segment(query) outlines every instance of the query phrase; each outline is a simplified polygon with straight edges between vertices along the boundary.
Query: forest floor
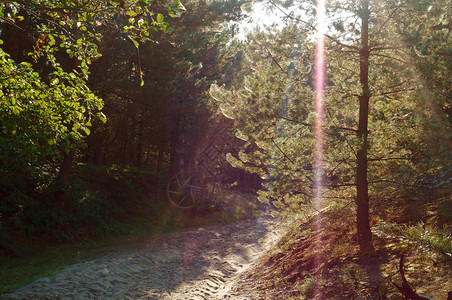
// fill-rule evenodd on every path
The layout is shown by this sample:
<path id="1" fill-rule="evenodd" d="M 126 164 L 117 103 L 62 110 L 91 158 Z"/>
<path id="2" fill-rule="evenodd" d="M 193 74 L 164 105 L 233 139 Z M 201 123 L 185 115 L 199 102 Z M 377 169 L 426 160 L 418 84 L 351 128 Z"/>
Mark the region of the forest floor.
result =
<path id="1" fill-rule="evenodd" d="M 334 215 L 326 216 L 330 221 L 317 236 L 323 241 L 320 246 L 314 237 L 309 220 L 285 222 L 266 214 L 258 217 L 253 217 L 234 223 L 183 230 L 141 238 L 129 247 L 124 247 L 90 260 L 82 261 L 7 294 L 0 295 L 0 299 L 234 299 L 384 299 L 400 300 L 404 299 L 392 283 L 401 283 L 398 272 L 399 250 L 393 248 L 398 242 L 376 238 L 374 255 L 359 258 L 356 246 L 351 240 L 352 235 L 344 224 L 344 218 L 338 218 Z M 444 266 L 432 266 L 423 259 L 423 251 L 411 251 L 406 270 L 408 279 L 419 292 L 435 299 L 446 299 L 448 291 L 452 288 L 451 271 Z M 320 257 L 323 262 L 316 263 L 316 257 Z"/>
<path id="2" fill-rule="evenodd" d="M 94 259 L 78 263 L 56 273 L 52 276 L 42 278 L 11 293 L 2 296 L 6 299 L 222 299 L 226 298 L 241 299 L 249 299 L 251 295 L 244 295 L 237 291 L 231 292 L 237 281 L 265 251 L 277 242 L 281 234 L 276 228 L 277 220 L 267 215 L 253 218 L 233 224 L 186 230 L 144 238 L 132 248 L 119 250 Z"/>
<path id="3" fill-rule="evenodd" d="M 165 201 L 151 202 L 155 195 L 147 194 L 148 177 L 134 170 L 105 171 L 96 169 L 86 169 L 83 178 L 97 187 L 103 187 L 100 193 L 103 197 L 93 197 L 93 201 L 107 199 L 112 204 L 121 204 L 128 221 L 136 220 L 127 226 L 139 230 L 124 236 L 114 235 L 99 241 L 97 236 L 65 245 L 39 243 L 33 247 L 25 245 L 23 250 L 5 260 L 0 259 L 0 299 L 370 299 L 404 299 L 392 283 L 400 284 L 399 263 L 400 253 L 407 253 L 406 271 L 408 280 L 418 292 L 434 299 L 446 299 L 448 291 L 452 289 L 452 269 L 431 259 L 422 248 L 414 249 L 397 238 L 374 237 L 375 252 L 365 258 L 358 255 L 354 221 L 355 212 L 352 205 L 333 206 L 323 214 L 321 226 L 314 227 L 311 213 L 307 212 L 284 222 L 261 212 L 264 206 L 252 195 L 230 190 L 219 191 L 217 197 L 225 204 L 223 210 L 212 210 L 188 212 L 176 210 Z M 394 216 L 396 210 L 398 221 L 409 220 L 412 225 L 424 220 L 449 225 L 451 202 L 448 194 L 440 203 L 428 203 L 429 210 L 409 202 L 406 206 L 376 201 L 381 206 L 373 208 L 374 217 L 393 223 L 397 220 L 387 220 L 386 215 Z M 131 191 L 116 198 L 111 196 L 122 190 Z M 426 217 L 419 213 L 430 212 Z M 149 202 L 153 205 L 138 205 Z"/>
<path id="4" fill-rule="evenodd" d="M 448 293 L 452 296 L 452 260 L 442 258 L 428 251 L 425 246 L 415 247 L 406 244 L 398 237 L 384 237 L 374 234 L 373 238 L 374 250 L 360 255 L 355 239 L 356 233 L 354 229 L 352 209 L 347 207 L 337 210 L 324 211 L 321 219 L 316 221 L 311 217 L 292 218 L 286 225 L 285 233 L 274 247 L 261 256 L 247 272 L 243 274 L 231 292 L 253 295 L 252 299 L 302 299 L 323 300 L 327 299 L 394 300 L 405 299 L 395 285 L 402 285 L 400 270 L 401 254 L 405 256 L 404 270 L 406 278 L 413 289 L 418 293 L 433 299 L 448 299 Z"/>

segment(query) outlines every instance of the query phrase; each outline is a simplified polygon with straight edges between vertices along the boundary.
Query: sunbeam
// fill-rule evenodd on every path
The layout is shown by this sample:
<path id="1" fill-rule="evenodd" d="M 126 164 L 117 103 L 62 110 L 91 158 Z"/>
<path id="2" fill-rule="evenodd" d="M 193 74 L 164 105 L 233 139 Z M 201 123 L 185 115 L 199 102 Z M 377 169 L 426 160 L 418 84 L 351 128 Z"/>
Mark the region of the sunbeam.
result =
<path id="1" fill-rule="evenodd" d="M 314 207 L 317 213 L 314 224 L 314 228 L 318 236 L 319 236 L 322 225 L 321 215 L 320 213 L 323 205 L 321 191 L 323 167 L 322 168 L 323 145 L 324 141 L 323 124 L 324 102 L 325 80 L 325 33 L 326 27 L 325 4 L 325 0 L 318 0 L 317 5 L 317 24 L 315 62 L 315 109 L 316 117 L 314 127 L 315 144 L 314 153 L 314 200 L 313 198 Z M 318 251 L 315 260 L 316 265 L 319 266 L 321 257 L 320 251 Z M 320 238 L 318 237 L 316 241 L 318 250 L 322 248 Z"/>
<path id="2" fill-rule="evenodd" d="M 316 209 L 321 208 L 316 204 L 320 204 L 320 189 L 322 178 L 322 164 L 321 164 L 323 148 L 323 119 L 324 101 L 325 79 L 325 36 L 324 36 L 326 27 L 325 12 L 325 0 L 319 0 L 317 4 L 317 30 L 315 62 L 315 106 L 316 118 L 314 130 L 315 138 L 315 147 L 314 151 L 315 159 L 315 197 Z"/>

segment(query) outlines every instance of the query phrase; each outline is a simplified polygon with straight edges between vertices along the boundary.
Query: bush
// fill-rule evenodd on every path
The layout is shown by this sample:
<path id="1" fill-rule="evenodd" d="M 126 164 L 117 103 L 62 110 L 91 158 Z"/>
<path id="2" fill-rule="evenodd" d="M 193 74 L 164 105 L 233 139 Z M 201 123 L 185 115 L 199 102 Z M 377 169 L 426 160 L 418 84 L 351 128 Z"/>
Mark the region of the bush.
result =
<path id="1" fill-rule="evenodd" d="M 417 248 L 429 253 L 439 258 L 452 266 L 452 235 L 446 225 L 440 228 L 430 225 L 425 224 L 421 222 L 416 225 L 410 225 L 404 224 L 400 225 L 396 224 L 390 224 L 380 221 L 373 229 L 374 233 L 379 236 L 385 238 L 390 238 L 399 240 L 400 244 L 400 247 L 406 248 L 406 250 Z"/>
<path id="2" fill-rule="evenodd" d="M 20 248 L 29 246 L 31 241 L 56 243 L 73 242 L 108 236 L 108 235 L 128 232 L 135 225 L 144 219 L 149 220 L 149 214 L 155 207 L 154 195 L 149 192 L 155 188 L 155 173 L 129 167 L 111 166 L 97 166 L 81 164 L 76 167 L 65 192 L 65 200 L 64 207 L 56 205 L 54 181 L 55 177 L 49 168 L 43 168 L 38 176 L 32 177 L 0 170 L 0 236 L 0 253 L 10 253 Z"/>
<path id="3" fill-rule="evenodd" d="M 70 242 L 92 238 L 96 236 L 120 232 L 121 225 L 115 220 L 123 212 L 119 207 L 109 201 L 97 191 L 88 190 L 82 183 L 72 183 L 68 192 L 66 205 L 63 210 L 55 208 L 53 204 L 53 194 L 51 190 L 40 194 L 36 193 L 29 195 L 15 187 L 10 187 L 8 194 L 0 204 L 0 248 L 6 249 L 10 243 L 14 243 L 14 240 L 27 239 L 61 242 Z"/>

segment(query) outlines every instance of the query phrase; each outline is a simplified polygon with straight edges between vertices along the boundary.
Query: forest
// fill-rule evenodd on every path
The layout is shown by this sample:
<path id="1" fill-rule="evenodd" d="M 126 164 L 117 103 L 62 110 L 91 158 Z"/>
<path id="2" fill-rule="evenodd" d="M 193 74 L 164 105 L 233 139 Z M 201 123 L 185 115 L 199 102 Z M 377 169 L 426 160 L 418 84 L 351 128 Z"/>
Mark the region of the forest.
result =
<path id="1" fill-rule="evenodd" d="M 264 213 L 285 224 L 285 231 L 273 248 L 265 252 L 233 286 L 255 299 L 452 299 L 452 0 L 220 0 L 21 0 L 0 2 L 0 297 L 32 282 L 85 259 L 126 247 L 145 237 L 210 226 L 224 226 L 257 218 Z M 202 299 L 221 299 L 218 293 Z"/>

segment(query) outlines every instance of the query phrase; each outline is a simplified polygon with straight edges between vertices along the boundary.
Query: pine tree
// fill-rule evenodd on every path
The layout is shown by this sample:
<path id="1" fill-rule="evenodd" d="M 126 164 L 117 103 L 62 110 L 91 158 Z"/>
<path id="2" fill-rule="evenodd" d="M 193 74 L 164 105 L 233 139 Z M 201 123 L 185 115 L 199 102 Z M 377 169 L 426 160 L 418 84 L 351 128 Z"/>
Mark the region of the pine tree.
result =
<path id="1" fill-rule="evenodd" d="M 416 15 L 416 21 L 426 17 L 408 2 L 358 0 L 329 2 L 330 30 L 327 34 L 327 73 L 328 83 L 325 102 L 325 129 L 326 133 L 324 165 L 324 197 L 342 197 L 344 201 L 356 191 L 358 243 L 362 254 L 372 249 L 372 237 L 370 229 L 370 207 L 378 207 L 378 202 L 402 197 L 402 190 L 415 188 L 420 177 L 415 174 L 420 169 L 428 148 L 425 140 L 432 128 L 425 122 L 433 112 L 431 107 L 419 109 L 426 92 L 419 84 L 419 77 L 425 76 L 438 85 L 432 87 L 431 92 L 446 95 L 448 90 L 434 79 L 433 72 L 424 74 L 420 69 L 419 46 L 408 39 L 420 39 L 413 27 L 417 22 L 409 18 Z M 240 89 L 226 89 L 215 86 L 211 88 L 211 95 L 221 102 L 220 107 L 225 115 L 236 119 L 238 127 L 237 133 L 256 146 L 242 152 L 240 157 L 228 158 L 236 166 L 246 168 L 259 174 L 267 179 L 267 198 L 278 199 L 280 207 L 312 197 L 312 128 L 313 120 L 311 74 L 302 71 L 304 67 L 312 65 L 312 55 L 295 55 L 296 44 L 314 50 L 308 41 L 316 26 L 308 8 L 302 18 L 293 14 L 285 16 L 300 26 L 286 27 L 278 33 L 257 32 L 251 37 L 247 50 L 251 72 Z M 442 31 L 436 35 L 440 41 L 438 48 L 447 53 L 447 26 L 440 22 L 447 14 L 448 3 L 440 6 L 435 25 Z M 305 87 L 304 94 L 288 95 L 303 83 Z M 291 33 L 300 40 L 284 47 L 282 41 L 294 41 L 287 37 Z M 436 98 L 446 111 L 448 106 L 448 100 L 441 96 Z M 437 79 L 441 78 L 449 70 L 447 66 L 437 68 L 442 70 Z M 418 5 L 432 9 L 437 6 L 420 1 Z M 441 51 L 432 51 L 429 58 L 437 57 Z M 289 72 L 291 63 L 295 64 L 294 73 Z M 291 132 L 296 132 L 296 137 L 291 136 Z"/>

